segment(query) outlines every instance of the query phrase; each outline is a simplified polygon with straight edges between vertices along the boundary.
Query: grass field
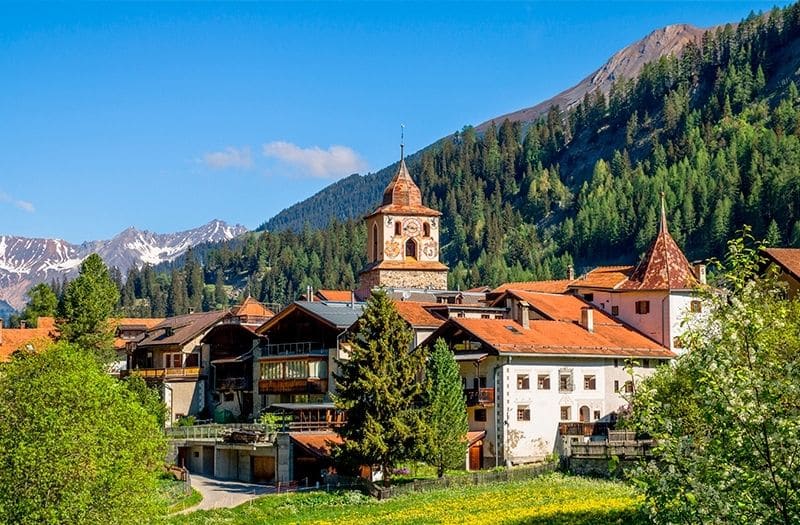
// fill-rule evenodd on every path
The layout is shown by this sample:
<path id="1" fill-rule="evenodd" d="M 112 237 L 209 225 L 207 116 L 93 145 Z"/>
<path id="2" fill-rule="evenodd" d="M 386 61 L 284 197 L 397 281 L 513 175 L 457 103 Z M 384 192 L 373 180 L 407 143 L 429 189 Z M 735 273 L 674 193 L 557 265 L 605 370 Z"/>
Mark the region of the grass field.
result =
<path id="1" fill-rule="evenodd" d="M 354 492 L 331 494 L 319 492 L 299 493 L 264 497 L 236 508 L 196 512 L 186 515 L 173 517 L 167 522 L 173 525 L 186 524 L 224 525 L 245 524 L 287 524 L 304 523 L 339 525 L 384 524 L 432 524 L 439 523 L 472 524 L 502 523 L 507 524 L 573 524 L 577 525 L 624 524 L 646 524 L 648 519 L 639 511 L 637 498 L 628 486 L 618 483 L 552 474 L 526 481 L 490 484 L 486 485 L 411 494 L 384 501 L 378 501 Z"/>

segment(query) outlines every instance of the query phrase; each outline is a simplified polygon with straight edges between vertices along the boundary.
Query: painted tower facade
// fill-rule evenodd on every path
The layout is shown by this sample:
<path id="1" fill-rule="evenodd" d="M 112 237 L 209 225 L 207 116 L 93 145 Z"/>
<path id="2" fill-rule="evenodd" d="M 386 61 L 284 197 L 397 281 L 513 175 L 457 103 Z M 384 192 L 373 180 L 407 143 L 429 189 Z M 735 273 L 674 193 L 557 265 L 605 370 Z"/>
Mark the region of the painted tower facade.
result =
<path id="1" fill-rule="evenodd" d="M 420 190 L 411 177 L 401 154 L 401 160 L 397 173 L 385 190 L 381 204 L 378 208 L 365 218 L 367 229 L 367 264 L 360 274 L 360 289 L 365 291 L 377 287 L 410 288 L 446 290 L 448 268 L 439 261 L 440 246 L 439 242 L 440 212 L 423 206 Z"/>

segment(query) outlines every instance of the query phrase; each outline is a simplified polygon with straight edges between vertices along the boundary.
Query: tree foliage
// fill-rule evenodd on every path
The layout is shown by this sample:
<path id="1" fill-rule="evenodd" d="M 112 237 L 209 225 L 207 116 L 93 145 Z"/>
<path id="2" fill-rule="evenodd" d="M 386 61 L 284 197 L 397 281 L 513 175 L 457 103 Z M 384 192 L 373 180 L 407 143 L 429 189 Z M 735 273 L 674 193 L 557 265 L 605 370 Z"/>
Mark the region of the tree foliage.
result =
<path id="1" fill-rule="evenodd" d="M 71 281 L 66 285 L 59 309 L 59 319 L 58 326 L 61 338 L 66 341 L 94 351 L 102 359 L 107 359 L 111 357 L 113 349 L 113 330 L 109 321 L 119 300 L 118 286 L 112 281 L 108 269 L 98 254 L 91 254 L 82 262 L 78 277 Z"/>
<path id="2" fill-rule="evenodd" d="M 144 408 L 125 384 L 109 376 L 85 349 L 62 342 L 35 352 L 19 354 L 0 371 L 0 515 L 1 523 L 32 524 L 95 524 L 102 523 L 133 524 L 145 522 L 160 509 L 155 483 L 166 451 L 164 439 L 155 417 Z"/>
<path id="3" fill-rule="evenodd" d="M 465 439 L 468 429 L 467 412 L 462 384 L 458 365 L 452 353 L 444 340 L 440 338 L 435 343 L 426 366 L 427 391 L 425 411 L 425 432 L 423 450 L 423 456 L 426 461 L 437 468 L 437 476 L 442 477 L 447 469 L 460 469 L 464 467 L 467 449 L 467 443 Z"/>
<path id="4" fill-rule="evenodd" d="M 38 317 L 55 317 L 58 305 L 58 298 L 52 288 L 47 283 L 39 283 L 28 291 L 27 294 L 29 301 L 22 313 L 21 319 L 26 321 L 27 325 L 31 327 L 37 327 Z"/>
<path id="5" fill-rule="evenodd" d="M 333 396 L 337 407 L 347 411 L 347 423 L 337 431 L 345 440 L 338 453 L 338 458 L 354 465 L 380 465 L 384 476 L 384 482 L 388 483 L 394 466 L 400 461 L 410 458 L 418 451 L 421 422 L 420 408 L 424 392 L 421 379 L 425 365 L 425 352 L 412 349 L 413 334 L 397 313 L 391 300 L 383 291 L 377 291 L 371 296 L 360 320 L 356 335 L 351 344 L 349 359 L 340 362 L 340 373 L 336 375 L 337 391 Z"/>
<path id="6" fill-rule="evenodd" d="M 657 439 L 656 460 L 638 471 L 635 478 L 645 495 L 655 523 L 797 523 L 800 519 L 800 483 L 797 476 L 797 463 L 800 453 L 800 301 L 787 299 L 774 274 L 758 275 L 762 265 L 755 247 L 749 246 L 747 235 L 732 241 L 718 284 L 722 291 L 705 297 L 710 308 L 701 322 L 691 327 L 683 338 L 687 351 L 673 367 L 663 367 L 641 384 L 633 401 L 633 421 L 636 429 Z"/>

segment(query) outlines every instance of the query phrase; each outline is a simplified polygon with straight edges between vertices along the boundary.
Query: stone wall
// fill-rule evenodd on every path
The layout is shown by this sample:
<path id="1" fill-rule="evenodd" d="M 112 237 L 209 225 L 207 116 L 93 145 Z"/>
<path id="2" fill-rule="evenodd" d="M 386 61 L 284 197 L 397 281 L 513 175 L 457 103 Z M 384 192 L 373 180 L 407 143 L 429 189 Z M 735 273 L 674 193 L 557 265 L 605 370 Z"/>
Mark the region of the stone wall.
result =
<path id="1" fill-rule="evenodd" d="M 385 270 L 379 269 L 361 274 L 360 279 L 360 289 L 371 289 L 377 287 L 385 287 L 408 288 L 442 290 L 447 290 L 447 271 L 405 270 Z"/>

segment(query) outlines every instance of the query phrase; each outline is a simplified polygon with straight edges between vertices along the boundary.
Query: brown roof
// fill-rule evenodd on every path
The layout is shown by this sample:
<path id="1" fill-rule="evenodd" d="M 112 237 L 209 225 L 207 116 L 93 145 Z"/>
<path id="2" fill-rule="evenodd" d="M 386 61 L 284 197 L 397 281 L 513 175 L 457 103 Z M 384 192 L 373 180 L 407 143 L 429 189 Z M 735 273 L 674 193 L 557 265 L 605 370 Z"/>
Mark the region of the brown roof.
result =
<path id="1" fill-rule="evenodd" d="M 115 327 L 115 332 L 122 330 L 140 330 L 144 332 L 160 323 L 164 321 L 164 318 L 118 318 L 110 320 Z M 130 340 L 119 337 L 115 337 L 114 342 L 114 346 L 116 350 L 121 350 L 125 349 L 127 344 Z"/>
<path id="2" fill-rule="evenodd" d="M 662 196 L 661 221 L 658 234 L 643 258 L 625 282 L 618 288 L 622 290 L 680 290 L 693 289 L 699 286 L 687 259 L 668 231 L 665 209 Z"/>
<path id="3" fill-rule="evenodd" d="M 555 294 L 511 290 L 507 292 L 522 300 L 529 302 L 530 306 L 551 320 L 557 321 L 578 322 L 581 318 L 581 310 L 593 305 L 574 295 Z M 594 310 L 593 319 L 594 326 L 603 325 L 618 325 L 622 323 L 599 309 L 591 308 Z"/>
<path id="4" fill-rule="evenodd" d="M 245 316 L 260 317 L 271 317 L 275 315 L 273 311 L 266 307 L 261 303 L 251 297 L 247 297 L 242 304 L 232 310 L 232 315 L 239 317 Z"/>
<path id="5" fill-rule="evenodd" d="M 616 289 L 627 280 L 628 276 L 633 271 L 634 267 L 630 265 L 624 266 L 600 266 L 588 272 L 583 276 L 573 281 L 569 286 L 571 288 L 583 288 Z"/>
<path id="6" fill-rule="evenodd" d="M 437 316 L 433 315 L 430 311 L 426 309 L 426 306 L 442 306 L 435 303 L 425 303 L 405 301 L 394 301 L 395 307 L 398 313 L 407 323 L 413 327 L 418 327 L 437 328 L 443 324 L 444 320 Z"/>
<path id="7" fill-rule="evenodd" d="M 425 207 L 422 203 L 421 193 L 418 187 L 414 182 L 409 173 L 404 160 L 401 158 L 397 173 L 385 190 L 383 196 L 382 203 L 371 215 L 379 213 L 387 213 L 403 215 L 438 216 L 442 214 L 438 211 Z"/>
<path id="8" fill-rule="evenodd" d="M 352 298 L 352 292 L 348 290 L 328 290 L 320 289 L 315 292 L 315 295 L 320 299 L 325 301 L 338 302 L 350 302 Z"/>
<path id="9" fill-rule="evenodd" d="M 442 263 L 437 261 L 420 261 L 412 259 L 410 259 L 403 261 L 393 261 L 387 260 L 377 261 L 367 265 L 361 272 L 362 273 L 376 269 L 387 270 L 404 270 L 447 271 L 448 267 Z"/>
<path id="10" fill-rule="evenodd" d="M 510 282 L 504 283 L 491 291 L 494 293 L 503 292 L 510 289 L 534 292 L 561 293 L 567 293 L 569 286 L 575 280 L 565 279 L 560 280 L 527 281 L 523 282 Z"/>
<path id="11" fill-rule="evenodd" d="M 343 438 L 334 432 L 326 432 L 322 433 L 310 432 L 294 432 L 289 434 L 290 438 L 297 444 L 313 455 L 320 457 L 330 457 L 333 447 L 344 444 Z"/>
<path id="12" fill-rule="evenodd" d="M 8 361 L 13 353 L 29 344 L 36 346 L 39 343 L 45 343 L 53 341 L 57 335 L 55 325 L 55 321 L 53 317 L 38 317 L 36 328 L 14 329 L 5 327 L 0 329 L 0 362 Z"/>
<path id="13" fill-rule="evenodd" d="M 485 429 L 480 431 L 471 431 L 467 432 L 466 438 L 469 445 L 471 445 L 485 438 L 486 437 L 486 433 Z"/>
<path id="14" fill-rule="evenodd" d="M 767 248 L 763 250 L 769 259 L 770 259 L 780 266 L 784 271 L 792 276 L 796 279 L 800 280 L 800 248 Z"/>
<path id="15" fill-rule="evenodd" d="M 138 347 L 152 346 L 175 345 L 181 346 L 187 343 L 223 319 L 230 312 L 223 310 L 219 311 L 189 314 L 168 318 L 147 331 L 144 339 L 138 343 Z M 172 334 L 167 333 L 171 328 Z"/>

